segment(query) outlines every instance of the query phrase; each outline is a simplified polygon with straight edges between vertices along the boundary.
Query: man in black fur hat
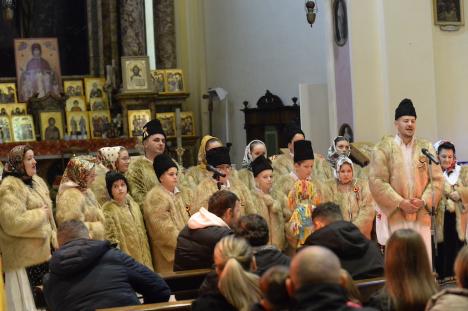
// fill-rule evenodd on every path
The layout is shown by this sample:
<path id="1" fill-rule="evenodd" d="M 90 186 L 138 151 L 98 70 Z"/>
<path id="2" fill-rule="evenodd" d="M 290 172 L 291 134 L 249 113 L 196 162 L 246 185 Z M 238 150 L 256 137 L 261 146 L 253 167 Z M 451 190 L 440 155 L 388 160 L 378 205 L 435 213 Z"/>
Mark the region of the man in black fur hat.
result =
<path id="1" fill-rule="evenodd" d="M 403 228 L 412 228 L 420 233 L 425 242 L 429 257 L 431 259 L 431 237 L 430 233 L 431 217 L 429 213 L 433 204 L 431 188 L 429 177 L 429 161 L 421 151 L 425 148 L 435 155 L 433 145 L 427 140 L 415 138 L 417 114 L 411 99 L 403 99 L 395 111 L 395 120 L 394 124 L 397 131 L 397 135 L 383 137 L 376 146 L 371 159 L 369 177 L 369 185 L 373 196 L 380 210 L 386 218 L 391 232 Z M 437 205 L 442 193 L 443 177 L 441 169 L 438 165 L 432 164 L 433 178 L 433 185 L 435 193 L 435 207 Z M 377 227 L 378 235 L 380 229 Z"/>

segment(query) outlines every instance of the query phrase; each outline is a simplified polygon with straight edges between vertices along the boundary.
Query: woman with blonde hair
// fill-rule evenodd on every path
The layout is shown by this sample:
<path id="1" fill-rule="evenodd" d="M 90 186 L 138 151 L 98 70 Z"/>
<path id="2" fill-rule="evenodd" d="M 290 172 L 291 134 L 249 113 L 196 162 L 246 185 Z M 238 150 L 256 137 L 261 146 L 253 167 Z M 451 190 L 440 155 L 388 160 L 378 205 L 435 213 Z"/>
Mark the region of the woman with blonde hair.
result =
<path id="1" fill-rule="evenodd" d="M 219 279 L 218 284 L 219 293 L 210 293 L 203 295 L 193 302 L 192 306 L 192 310 L 236 310 L 245 311 L 249 310 L 253 304 L 259 302 L 261 298 L 261 292 L 259 288 L 259 277 L 249 271 L 254 270 L 256 265 L 252 248 L 245 239 L 236 237 L 230 235 L 220 240 L 217 244 L 214 251 L 214 260 L 217 274 Z"/>
<path id="2" fill-rule="evenodd" d="M 425 310 L 426 303 L 437 291 L 437 287 L 434 276 L 432 273 L 429 259 L 425 244 L 419 233 L 411 229 L 401 229 L 394 232 L 390 237 L 387 243 L 385 255 L 385 284 L 384 288 L 372 297 L 367 304 L 380 310 L 413 311 L 421 311 Z"/>
<path id="3" fill-rule="evenodd" d="M 71 159 L 68 163 L 61 181 L 56 201 L 57 202 L 56 219 L 59 224 L 68 220 L 79 220 L 84 222 L 88 228 L 92 239 L 103 240 L 105 233 L 104 222 L 104 215 L 101 206 L 96 199 L 95 195 L 88 187 L 94 182 L 95 176 L 95 159 L 89 156 L 78 156 Z"/>

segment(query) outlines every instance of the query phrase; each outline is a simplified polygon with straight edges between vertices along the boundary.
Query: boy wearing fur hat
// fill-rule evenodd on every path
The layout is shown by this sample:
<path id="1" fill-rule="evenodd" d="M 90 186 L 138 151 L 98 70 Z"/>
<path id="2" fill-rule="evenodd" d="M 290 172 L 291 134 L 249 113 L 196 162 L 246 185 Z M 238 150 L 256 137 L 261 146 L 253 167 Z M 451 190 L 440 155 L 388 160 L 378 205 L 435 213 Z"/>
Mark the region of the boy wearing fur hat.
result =
<path id="1" fill-rule="evenodd" d="M 434 148 L 429 141 L 421 139 L 415 137 L 417 115 L 411 99 L 403 99 L 395 111 L 395 120 L 394 124 L 397 131 L 396 136 L 384 136 L 376 146 L 371 158 L 369 177 L 369 184 L 371 192 L 378 206 L 387 218 L 390 231 L 394 231 L 403 228 L 411 228 L 420 233 L 425 242 L 429 257 L 431 260 L 431 237 L 430 233 L 432 198 L 431 185 L 429 179 L 429 161 L 422 153 L 422 149 L 425 148 L 435 155 Z M 443 177 L 440 167 L 432 163 L 433 185 L 435 193 L 435 205 L 437 205 L 442 193 Z"/>

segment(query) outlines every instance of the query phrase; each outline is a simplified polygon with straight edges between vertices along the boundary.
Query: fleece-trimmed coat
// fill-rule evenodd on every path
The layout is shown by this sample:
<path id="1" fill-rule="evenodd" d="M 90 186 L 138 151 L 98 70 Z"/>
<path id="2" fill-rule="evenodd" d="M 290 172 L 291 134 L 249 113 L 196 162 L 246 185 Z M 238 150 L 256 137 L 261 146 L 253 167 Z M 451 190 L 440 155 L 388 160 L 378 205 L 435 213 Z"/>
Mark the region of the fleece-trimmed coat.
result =
<path id="1" fill-rule="evenodd" d="M 147 195 L 145 199 L 144 208 L 144 216 L 150 241 L 153 263 L 155 270 L 160 273 L 173 272 L 174 256 L 179 232 L 184 228 L 189 218 L 188 210 L 189 211 L 192 198 L 192 190 L 180 187 L 181 191 L 174 194 L 170 193 L 159 184 L 153 187 Z"/>
<path id="2" fill-rule="evenodd" d="M 123 205 L 119 205 L 116 201 L 112 200 L 105 203 L 102 208 L 105 216 L 105 239 L 116 244 L 122 251 L 135 259 L 135 260 L 153 270 L 153 266 L 151 256 L 145 225 L 140 208 L 136 202 L 132 199 L 130 195 L 128 195 Z"/>
<path id="3" fill-rule="evenodd" d="M 103 212 L 93 193 L 90 189 L 87 189 L 83 192 L 76 188 L 69 188 L 64 190 L 57 199 L 56 219 L 58 224 L 62 223 L 69 220 L 80 220 L 88 227 L 91 238 L 97 240 L 103 240 L 105 236 L 105 220 Z"/>
<path id="4" fill-rule="evenodd" d="M 55 225 L 53 218 L 48 219 L 43 209 L 44 204 L 52 210 L 52 203 L 50 199 L 48 187 L 45 183 L 39 176 L 35 175 L 32 182 L 32 188 L 26 185 L 21 179 L 11 176 L 9 176 L 2 180 L 0 187 L 0 247 L 2 255 L 3 264 L 3 268 L 5 272 L 13 271 L 19 269 L 42 263 L 47 261 L 51 254 L 50 244 L 55 243 L 56 239 Z"/>
<path id="5" fill-rule="evenodd" d="M 394 136 L 385 136 L 376 146 L 372 154 L 369 172 L 369 186 L 375 201 L 380 208 L 387 216 L 390 229 L 396 225 L 405 222 L 416 222 L 425 226 L 430 226 L 431 218 L 428 212 L 432 205 L 431 186 L 429 180 L 429 166 L 427 158 L 423 155 L 421 149 L 425 148 L 435 155 L 435 150 L 429 141 L 415 138 L 413 143 L 412 166 L 411 168 L 414 182 L 412 193 L 408 184 L 408 178 L 405 173 L 405 165 L 403 153 L 400 146 L 396 142 Z M 409 199 L 412 198 L 418 198 L 423 200 L 427 203 L 427 208 L 421 208 L 417 213 L 411 214 L 404 213 L 399 207 L 400 202 L 404 199 Z M 443 176 L 440 166 L 432 164 L 433 178 L 433 184 L 435 192 L 435 203 L 438 204 L 442 193 L 443 185 Z"/>

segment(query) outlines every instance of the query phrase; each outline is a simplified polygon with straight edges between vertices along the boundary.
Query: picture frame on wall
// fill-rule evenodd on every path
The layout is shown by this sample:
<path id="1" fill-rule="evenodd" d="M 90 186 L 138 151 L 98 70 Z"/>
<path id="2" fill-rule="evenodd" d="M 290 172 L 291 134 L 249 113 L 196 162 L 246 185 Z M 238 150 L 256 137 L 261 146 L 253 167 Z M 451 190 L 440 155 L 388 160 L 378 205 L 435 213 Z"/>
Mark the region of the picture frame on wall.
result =
<path id="1" fill-rule="evenodd" d="M 41 136 L 42 140 L 54 141 L 58 140 L 63 139 L 63 121 L 62 112 L 40 112 L 40 120 Z"/>
<path id="2" fill-rule="evenodd" d="M 123 85 L 122 92 L 125 93 L 154 92 L 151 74 L 149 66 L 149 56 L 122 56 L 121 59 L 122 77 Z"/>
<path id="3" fill-rule="evenodd" d="M 151 112 L 152 111 L 148 109 L 145 109 L 141 110 L 128 110 L 127 117 L 128 115 L 128 132 L 130 137 L 135 137 L 144 135 L 143 134 L 143 128 L 145 124 L 151 120 L 152 120 Z"/>
<path id="4" fill-rule="evenodd" d="M 185 111 L 186 112 L 181 112 L 181 135 L 184 136 L 195 136 L 195 125 L 194 121 L 193 112 L 189 112 Z"/>
<path id="5" fill-rule="evenodd" d="M 84 96 L 83 81 L 81 80 L 66 80 L 68 81 L 64 81 L 64 93 L 68 96 Z"/>
<path id="6" fill-rule="evenodd" d="M 463 0 L 433 0 L 433 4 L 434 20 L 435 25 L 452 25 L 459 26 L 464 25 L 464 11 Z"/>
<path id="7" fill-rule="evenodd" d="M 105 82 L 105 78 L 85 78 L 84 81 L 85 87 L 86 101 L 89 103 L 91 99 L 99 98 L 106 102 L 107 102 L 107 95 L 104 89 Z"/>
<path id="8" fill-rule="evenodd" d="M 0 134 L 1 142 L 4 143 L 8 143 L 13 141 L 12 134 L 12 132 L 11 121 L 9 117 L 4 115 L 1 115 L 0 118 Z"/>
<path id="9" fill-rule="evenodd" d="M 18 98 L 20 102 L 25 102 L 30 98 L 36 94 L 40 98 L 45 96 L 50 93 L 59 97 L 62 91 L 61 72 L 58 43 L 57 38 L 22 38 L 14 40 L 14 45 L 16 68 L 18 87 Z"/>
<path id="10" fill-rule="evenodd" d="M 67 132 L 72 138 L 85 139 L 90 138 L 89 131 L 89 127 L 88 112 L 66 112 L 67 122 Z"/>
<path id="11" fill-rule="evenodd" d="M 166 89 L 165 88 L 165 70 L 152 70 L 151 73 L 154 83 L 155 91 L 159 93 L 164 93 Z"/>
<path id="12" fill-rule="evenodd" d="M 91 111 L 109 110 L 109 108 L 106 101 L 105 101 L 101 98 L 91 98 L 89 102 L 89 106 Z"/>
<path id="13" fill-rule="evenodd" d="M 15 83 L 0 83 L 0 104 L 4 104 L 17 103 L 17 96 L 16 87 Z"/>
<path id="14" fill-rule="evenodd" d="M 111 116 L 109 110 L 102 110 L 100 111 L 93 111 L 89 112 L 89 117 L 91 136 L 93 138 L 105 138 L 109 137 L 108 133 L 109 133 L 111 122 Z"/>
<path id="15" fill-rule="evenodd" d="M 157 112 L 156 117 L 161 123 L 161 125 L 167 137 L 175 137 L 176 135 L 176 117 L 174 112 L 166 112 L 164 113 L 158 113 Z"/>
<path id="16" fill-rule="evenodd" d="M 7 104 L 7 112 L 10 117 L 14 116 L 25 115 L 27 114 L 27 104 L 23 103 L 15 103 L 13 104 Z"/>
<path id="17" fill-rule="evenodd" d="M 13 140 L 16 142 L 20 142 L 35 141 L 36 139 L 35 132 L 34 123 L 32 115 L 23 115 L 21 116 L 12 116 L 11 119 L 12 128 L 13 136 Z"/>
<path id="18" fill-rule="evenodd" d="M 185 91 L 185 85 L 184 80 L 183 73 L 181 69 L 169 69 L 165 70 L 165 82 L 166 80 L 165 89 L 165 93 L 184 93 Z"/>
<path id="19" fill-rule="evenodd" d="M 72 96 L 67 99 L 65 103 L 65 111 L 68 112 L 83 112 L 87 110 L 86 108 L 85 97 L 83 96 Z"/>

